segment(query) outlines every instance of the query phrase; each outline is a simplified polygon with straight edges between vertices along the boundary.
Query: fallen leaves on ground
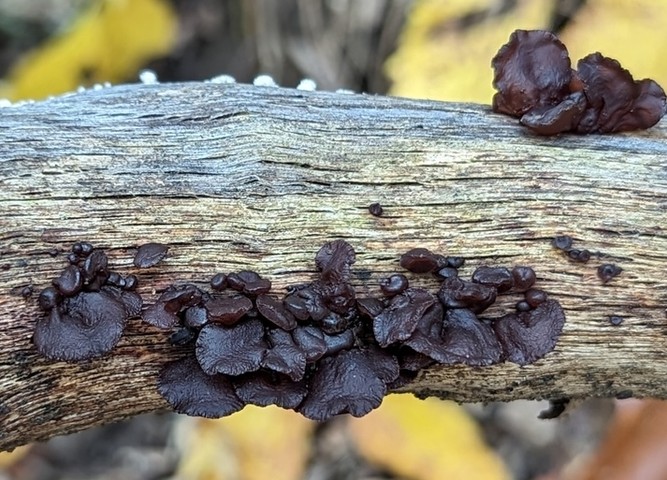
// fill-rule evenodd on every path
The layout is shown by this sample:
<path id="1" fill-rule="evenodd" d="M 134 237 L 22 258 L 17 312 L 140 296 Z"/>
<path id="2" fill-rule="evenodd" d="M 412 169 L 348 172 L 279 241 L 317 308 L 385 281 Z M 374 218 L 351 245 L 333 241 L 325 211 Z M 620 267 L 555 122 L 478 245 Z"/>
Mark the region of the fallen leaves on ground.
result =
<path id="1" fill-rule="evenodd" d="M 554 480 L 664 480 L 667 476 L 667 438 L 665 434 L 667 430 L 667 402 L 656 400 L 640 400 L 631 399 L 618 402 L 615 417 L 610 426 L 607 434 L 598 450 L 588 459 L 580 459 L 561 474 L 548 477 Z"/>
<path id="2" fill-rule="evenodd" d="M 385 398 L 381 407 L 364 417 L 350 420 L 348 426 L 350 436 L 355 443 L 361 456 L 371 463 L 402 477 L 418 480 L 462 479 L 471 480 L 500 480 L 510 478 L 502 462 L 483 441 L 480 430 L 473 419 L 457 404 L 436 399 L 420 400 L 409 394 L 394 394 Z"/>
<path id="3" fill-rule="evenodd" d="M 191 480 L 222 480 L 226 479 L 243 480 L 298 480 L 302 478 L 310 452 L 311 437 L 315 424 L 295 412 L 281 409 L 277 407 L 264 407 L 247 406 L 240 412 L 219 420 L 210 420 L 183 416 L 175 432 L 175 440 L 181 452 L 181 460 L 175 477 Z"/>
<path id="4" fill-rule="evenodd" d="M 11 100 L 35 99 L 75 90 L 79 86 L 108 81 L 113 83 L 128 80 L 137 74 L 138 70 L 150 60 L 168 54 L 176 37 L 177 18 L 168 0 L 100 0 L 78 18 L 67 32 L 49 40 L 41 47 L 25 56 L 9 73 L 2 93 Z"/>
<path id="5" fill-rule="evenodd" d="M 500 2 L 492 0 L 466 1 L 419 0 L 415 3 L 399 40 L 399 48 L 386 64 L 387 72 L 393 83 L 390 91 L 393 95 L 444 100 L 489 103 L 493 94 L 491 60 L 501 45 L 507 42 L 511 32 L 517 28 L 530 29 L 545 28 L 551 13 L 553 0 L 518 0 L 514 8 L 504 13 L 493 12 Z"/>

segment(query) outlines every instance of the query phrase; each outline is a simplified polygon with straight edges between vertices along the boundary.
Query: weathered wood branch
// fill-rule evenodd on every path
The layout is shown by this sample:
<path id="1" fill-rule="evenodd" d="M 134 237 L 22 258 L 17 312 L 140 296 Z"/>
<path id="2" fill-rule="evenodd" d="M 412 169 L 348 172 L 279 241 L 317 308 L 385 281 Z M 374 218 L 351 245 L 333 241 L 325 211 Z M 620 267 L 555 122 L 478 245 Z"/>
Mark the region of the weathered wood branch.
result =
<path id="1" fill-rule="evenodd" d="M 532 265 L 538 271 L 539 285 L 562 303 L 568 316 L 565 330 L 553 354 L 524 369 L 508 363 L 486 368 L 432 368 L 406 389 L 421 395 L 437 395 L 462 401 L 627 395 L 666 397 L 667 233 L 664 228 L 667 197 L 667 124 L 633 135 L 536 137 L 517 126 L 516 121 L 492 114 L 487 107 L 369 96 L 197 83 L 114 87 L 1 110 L 0 119 L 0 449 L 167 407 L 155 389 L 156 371 L 177 353 L 166 342 L 167 334 L 133 321 L 112 356 L 83 364 L 52 363 L 38 356 L 29 340 L 38 312 L 35 295 L 25 299 L 19 292 L 28 285 L 43 289 L 64 265 L 64 256 L 51 257 L 52 248 L 66 249 L 82 238 L 107 249 L 117 270 L 130 274 L 133 246 L 150 240 L 171 244 L 171 256 L 157 268 L 140 272 L 140 292 L 149 303 L 160 289 L 179 279 L 204 284 L 214 272 L 249 268 L 271 278 L 276 289 L 313 278 L 313 255 L 325 240 L 346 238 L 358 251 L 355 282 L 359 293 L 376 291 L 379 277 L 396 270 L 399 254 L 417 245 L 468 258 L 464 274 L 481 264 Z M 573 263 L 549 246 L 556 234 L 573 234 L 577 245 L 601 253 L 587 264 Z M 605 285 L 596 277 L 596 267 L 605 260 L 623 266 L 623 274 Z M 370 216 L 366 207 L 377 200 L 386 207 L 382 218 Z M 509 298 L 490 314 L 509 309 L 518 298 Z M 611 326 L 609 315 L 625 317 L 622 326 Z M 428 286 L 429 278 L 414 281 Z"/>

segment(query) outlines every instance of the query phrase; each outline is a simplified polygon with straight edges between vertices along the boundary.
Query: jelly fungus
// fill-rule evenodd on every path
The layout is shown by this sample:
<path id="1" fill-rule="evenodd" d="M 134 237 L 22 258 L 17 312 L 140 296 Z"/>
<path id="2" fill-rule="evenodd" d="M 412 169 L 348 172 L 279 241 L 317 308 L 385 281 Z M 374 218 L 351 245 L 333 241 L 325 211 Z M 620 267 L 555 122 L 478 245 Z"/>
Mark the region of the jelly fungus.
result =
<path id="1" fill-rule="evenodd" d="M 81 241 L 72 249 L 69 266 L 39 295 L 37 303 L 47 314 L 36 322 L 34 341 L 40 353 L 55 360 L 84 360 L 108 353 L 118 341 L 129 317 L 140 315 L 145 323 L 168 331 L 168 342 L 185 358 L 165 365 L 159 374 L 158 390 L 175 411 L 190 415 L 217 418 L 239 411 L 245 404 L 274 405 L 296 410 L 311 419 L 323 421 L 344 412 L 360 417 L 380 405 L 386 392 L 413 381 L 420 370 L 437 363 L 445 365 L 458 364 L 481 367 L 507 361 L 524 365 L 543 357 L 554 348 L 565 319 L 561 306 L 535 286 L 537 277 L 532 267 L 481 266 L 474 271 L 471 280 L 463 279 L 458 270 L 464 263 L 463 257 L 438 255 L 425 248 L 413 248 L 400 258 L 400 265 L 414 274 L 432 273 L 440 285 L 436 292 L 415 285 L 418 279 L 392 272 L 379 282 L 379 295 L 358 299 L 350 279 L 356 256 L 353 246 L 342 240 L 326 242 L 314 256 L 318 274 L 311 282 L 288 287 L 285 296 L 270 292 L 271 282 L 252 270 L 217 274 L 210 279 L 210 292 L 188 283 L 168 286 L 152 304 L 142 310 L 142 299 L 135 290 L 138 278 L 111 271 L 106 254 Z M 521 292 L 524 297 L 508 315 L 497 318 L 479 318 L 502 294 Z M 140 257 L 139 265 L 152 264 L 158 256 L 156 247 L 149 247 Z"/>
<path id="2" fill-rule="evenodd" d="M 494 72 L 493 85 L 497 91 L 493 98 L 493 111 L 520 118 L 520 123 L 539 135 L 554 135 L 565 132 L 588 133 L 610 133 L 646 129 L 656 124 L 665 115 L 667 102 L 664 90 L 654 81 L 649 79 L 635 81 L 630 73 L 621 67 L 620 62 L 597 53 L 592 53 L 578 62 L 576 71 L 572 69 L 567 49 L 553 33 L 539 30 L 516 30 L 492 60 Z"/>

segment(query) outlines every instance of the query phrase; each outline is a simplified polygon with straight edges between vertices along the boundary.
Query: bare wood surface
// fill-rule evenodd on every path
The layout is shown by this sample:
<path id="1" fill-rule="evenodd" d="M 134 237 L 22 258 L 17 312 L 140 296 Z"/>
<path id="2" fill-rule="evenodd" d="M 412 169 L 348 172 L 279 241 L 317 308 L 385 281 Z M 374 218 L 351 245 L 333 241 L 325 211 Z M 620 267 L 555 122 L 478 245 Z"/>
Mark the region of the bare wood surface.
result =
<path id="1" fill-rule="evenodd" d="M 29 340 L 38 312 L 35 295 L 25 299 L 18 293 L 27 285 L 43 289 L 65 264 L 63 254 L 51 257 L 51 248 L 68 249 L 74 241 L 85 239 L 107 250 L 117 271 L 137 274 L 131 263 L 136 245 L 153 240 L 171 245 L 170 256 L 156 268 L 140 272 L 140 292 L 148 302 L 173 281 L 191 281 L 203 285 L 214 272 L 253 269 L 272 279 L 276 290 L 314 277 L 313 255 L 324 241 L 343 237 L 358 250 L 355 283 L 358 293 L 376 292 L 379 278 L 398 269 L 399 254 L 416 245 L 467 258 L 464 275 L 483 264 L 530 265 L 538 271 L 539 285 L 566 308 L 567 323 L 555 351 L 539 362 L 522 368 L 509 363 L 486 368 L 444 367 L 430 369 L 405 390 L 468 402 L 519 399 L 625 395 L 667 397 L 666 381 L 667 233 L 664 228 L 667 208 L 667 123 L 645 132 L 626 135 L 538 138 L 483 106 L 245 86 L 195 83 L 129 86 L 87 92 L 0 111 L 0 449 L 167 407 L 155 389 L 156 373 L 163 363 L 180 355 L 166 341 L 168 335 L 134 320 L 110 357 L 81 364 L 52 363 L 38 356 Z M 577 246 L 601 253 L 586 264 L 572 263 L 549 245 L 556 234 L 572 234 Z M 603 262 L 614 262 L 624 269 L 621 276 L 603 285 L 595 270 Z M 371 217 L 366 207 L 377 200 L 386 208 L 383 218 Z M 488 314 L 493 315 L 511 308 L 517 297 L 508 297 Z M 620 327 L 609 324 L 610 314 L 625 317 Z M 414 282 L 434 286 L 427 277 Z"/>

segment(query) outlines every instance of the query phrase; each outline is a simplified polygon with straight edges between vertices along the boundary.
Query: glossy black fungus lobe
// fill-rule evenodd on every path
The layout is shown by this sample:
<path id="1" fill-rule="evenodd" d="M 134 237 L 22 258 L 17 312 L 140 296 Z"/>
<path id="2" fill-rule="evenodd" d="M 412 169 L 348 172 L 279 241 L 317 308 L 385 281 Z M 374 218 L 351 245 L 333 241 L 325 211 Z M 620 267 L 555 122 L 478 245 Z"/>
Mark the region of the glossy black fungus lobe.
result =
<path id="1" fill-rule="evenodd" d="M 138 268 L 149 268 L 158 264 L 167 254 L 169 247 L 163 244 L 151 242 L 140 246 L 135 255 L 133 262 L 134 266 Z"/>
<path id="2" fill-rule="evenodd" d="M 491 286 L 496 288 L 498 293 L 502 293 L 512 289 L 514 282 L 512 273 L 505 267 L 498 267 L 480 266 L 472 273 L 472 281 L 478 283 Z"/>
<path id="3" fill-rule="evenodd" d="M 573 241 L 572 237 L 565 235 L 557 236 L 552 240 L 552 245 L 556 248 L 560 250 L 567 251 L 572 247 Z"/>
<path id="4" fill-rule="evenodd" d="M 408 279 L 404 275 L 400 274 L 394 274 L 380 282 L 380 289 L 384 295 L 390 297 L 398 294 L 402 292 L 408 288 L 409 284 Z"/>

